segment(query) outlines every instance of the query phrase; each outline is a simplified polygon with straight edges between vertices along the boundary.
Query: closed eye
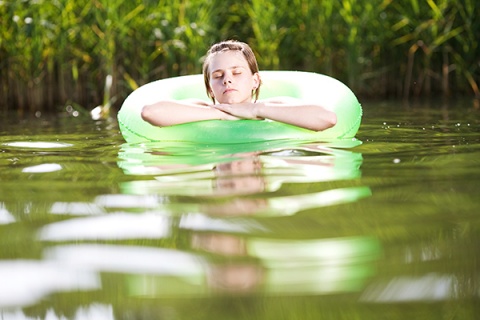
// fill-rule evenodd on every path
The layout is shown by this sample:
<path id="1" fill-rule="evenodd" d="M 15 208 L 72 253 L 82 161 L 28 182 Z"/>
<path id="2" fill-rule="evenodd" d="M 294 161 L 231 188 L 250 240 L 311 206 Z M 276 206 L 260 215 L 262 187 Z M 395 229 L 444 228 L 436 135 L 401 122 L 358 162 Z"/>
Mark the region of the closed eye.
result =
<path id="1" fill-rule="evenodd" d="M 234 70 L 233 68 L 232 74 L 237 75 L 242 74 L 243 70 L 240 68 L 235 68 Z"/>

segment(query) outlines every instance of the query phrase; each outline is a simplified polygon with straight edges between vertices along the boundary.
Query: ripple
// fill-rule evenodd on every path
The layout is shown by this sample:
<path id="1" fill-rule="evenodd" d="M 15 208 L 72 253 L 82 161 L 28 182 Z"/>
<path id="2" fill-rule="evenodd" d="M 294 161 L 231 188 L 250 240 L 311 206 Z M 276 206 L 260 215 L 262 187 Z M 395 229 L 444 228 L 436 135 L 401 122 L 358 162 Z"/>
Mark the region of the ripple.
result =
<path id="1" fill-rule="evenodd" d="M 46 164 L 42 164 L 34 166 L 27 167 L 22 170 L 22 172 L 27 173 L 38 173 L 53 172 L 57 171 L 62 170 L 62 166 L 58 164 L 54 163 L 44 163 Z"/>
<path id="2" fill-rule="evenodd" d="M 66 148 L 74 146 L 72 145 L 74 144 L 60 142 L 56 142 L 34 141 L 17 141 L 15 142 L 11 142 L 3 143 L 2 145 L 4 146 L 18 148 L 39 149 L 47 149 Z"/>

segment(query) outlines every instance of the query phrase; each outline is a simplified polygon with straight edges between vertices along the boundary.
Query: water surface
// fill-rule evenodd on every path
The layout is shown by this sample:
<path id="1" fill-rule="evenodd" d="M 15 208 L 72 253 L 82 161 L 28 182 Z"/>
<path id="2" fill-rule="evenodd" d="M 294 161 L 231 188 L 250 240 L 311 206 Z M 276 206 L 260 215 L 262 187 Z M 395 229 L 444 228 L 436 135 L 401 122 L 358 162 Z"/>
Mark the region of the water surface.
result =
<path id="1" fill-rule="evenodd" d="M 0 134 L 0 319 L 401 319 L 474 319 L 480 314 L 479 233 L 480 130 L 479 112 L 469 100 L 434 103 L 364 103 L 365 117 L 356 140 L 323 142 L 281 141 L 230 146 L 194 145 L 185 143 L 125 144 L 114 121 L 93 121 L 83 116 L 62 115 L 18 120 L 2 120 Z"/>

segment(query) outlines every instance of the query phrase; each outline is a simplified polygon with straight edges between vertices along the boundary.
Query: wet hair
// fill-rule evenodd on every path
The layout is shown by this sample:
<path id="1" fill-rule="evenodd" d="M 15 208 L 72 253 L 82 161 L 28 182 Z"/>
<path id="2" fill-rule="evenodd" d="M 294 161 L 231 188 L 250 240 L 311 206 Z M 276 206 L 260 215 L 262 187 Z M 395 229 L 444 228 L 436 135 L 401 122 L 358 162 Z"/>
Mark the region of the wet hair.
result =
<path id="1" fill-rule="evenodd" d="M 234 40 L 228 40 L 213 44 L 207 52 L 207 54 L 203 64 L 203 70 L 204 80 L 208 97 L 215 103 L 215 98 L 211 95 L 210 78 L 210 72 L 209 68 L 211 59 L 214 55 L 220 52 L 233 51 L 240 51 L 245 57 L 249 67 L 250 71 L 254 74 L 259 72 L 257 61 L 255 55 L 249 45 L 243 42 L 238 41 Z M 259 86 L 252 92 L 252 97 L 255 97 L 255 101 L 258 100 L 261 82 L 260 80 Z"/>

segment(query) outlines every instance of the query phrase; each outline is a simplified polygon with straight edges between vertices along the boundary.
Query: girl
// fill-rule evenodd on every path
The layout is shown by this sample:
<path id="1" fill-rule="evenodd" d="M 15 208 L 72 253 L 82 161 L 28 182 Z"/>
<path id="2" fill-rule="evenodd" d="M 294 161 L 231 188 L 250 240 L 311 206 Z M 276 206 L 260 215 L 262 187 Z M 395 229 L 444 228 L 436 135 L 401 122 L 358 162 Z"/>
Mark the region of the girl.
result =
<path id="1" fill-rule="evenodd" d="M 274 98 L 263 100 L 258 100 L 261 83 L 257 62 L 254 53 L 246 43 L 230 40 L 215 44 L 208 51 L 203 67 L 203 73 L 207 94 L 212 100 L 211 104 L 204 101 L 189 100 L 175 101 L 160 101 L 154 104 L 145 106 L 142 110 L 142 118 L 153 125 L 160 126 L 167 126 L 196 121 L 211 120 L 268 119 L 293 125 L 316 131 L 322 131 L 335 125 L 337 119 L 336 114 L 319 105 L 303 102 L 297 99 L 284 97 Z"/>

